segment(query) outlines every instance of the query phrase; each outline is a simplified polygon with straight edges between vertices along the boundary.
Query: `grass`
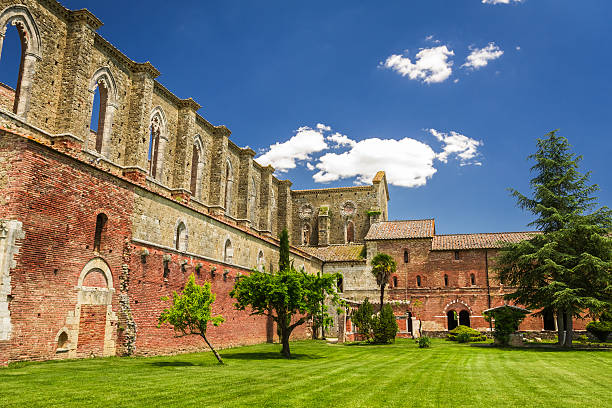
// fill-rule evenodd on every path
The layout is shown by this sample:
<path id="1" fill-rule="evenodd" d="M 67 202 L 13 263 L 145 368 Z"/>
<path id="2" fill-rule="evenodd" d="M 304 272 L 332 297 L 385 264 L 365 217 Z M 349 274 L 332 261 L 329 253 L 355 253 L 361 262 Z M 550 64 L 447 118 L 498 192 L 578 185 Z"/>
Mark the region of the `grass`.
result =
<path id="1" fill-rule="evenodd" d="M 151 406 L 238 407 L 244 406 L 269 407 L 285 406 L 300 407 L 382 407 L 405 406 L 536 407 L 543 406 L 566 407 L 599 407 L 612 406 L 612 351 L 556 351 L 485 348 L 434 340 L 431 349 L 418 349 L 414 341 L 398 340 L 396 344 L 384 346 L 350 345 L 330 345 L 317 341 L 292 342 L 293 360 L 280 359 L 280 346 L 267 344 L 229 349 L 221 353 L 227 365 L 219 366 L 211 353 L 186 354 L 174 356 L 131 358 L 111 358 L 33 363 L 19 363 L 0 370 L 0 407 L 62 407 L 83 406 L 108 407 Z"/>

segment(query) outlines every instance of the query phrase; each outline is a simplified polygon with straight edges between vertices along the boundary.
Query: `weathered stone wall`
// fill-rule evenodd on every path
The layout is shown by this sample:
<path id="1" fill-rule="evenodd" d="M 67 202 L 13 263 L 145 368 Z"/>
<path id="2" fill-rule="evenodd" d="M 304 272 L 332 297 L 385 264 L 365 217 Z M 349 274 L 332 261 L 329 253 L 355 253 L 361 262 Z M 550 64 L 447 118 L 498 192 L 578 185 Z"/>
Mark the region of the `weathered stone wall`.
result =
<path id="1" fill-rule="evenodd" d="M 0 106 L 9 111 L 13 109 L 14 102 L 15 96 L 15 90 L 9 86 L 2 83 L 0 83 Z"/>

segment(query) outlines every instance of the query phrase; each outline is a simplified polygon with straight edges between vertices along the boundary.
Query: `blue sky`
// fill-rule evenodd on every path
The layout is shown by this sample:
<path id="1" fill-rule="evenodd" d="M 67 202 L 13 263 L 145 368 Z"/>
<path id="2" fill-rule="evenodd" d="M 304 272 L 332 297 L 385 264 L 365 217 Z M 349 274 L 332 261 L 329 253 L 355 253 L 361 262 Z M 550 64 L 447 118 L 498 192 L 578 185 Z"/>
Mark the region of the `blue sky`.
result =
<path id="1" fill-rule="evenodd" d="M 612 58 L 610 54 L 612 1 L 526 0 L 509 4 L 483 4 L 481 0 L 368 2 L 346 1 L 248 1 L 183 2 L 171 7 L 165 1 L 63 1 L 69 9 L 88 8 L 105 23 L 99 32 L 133 60 L 152 62 L 162 73 L 158 80 L 181 98 L 192 97 L 203 106 L 199 113 L 215 124 L 223 124 L 232 130 L 232 140 L 242 146 L 248 145 L 275 164 L 287 167 L 287 153 L 307 157 L 276 176 L 292 180 L 296 189 L 353 185 L 378 167 L 390 173 L 390 219 L 435 218 L 437 233 L 524 231 L 532 216 L 518 209 L 506 189 L 512 187 L 528 193 L 529 167 L 526 157 L 535 150 L 535 138 L 557 127 L 583 157 L 582 170 L 592 170 L 592 181 L 600 185 L 599 204 L 611 205 L 612 185 L 610 174 L 612 91 Z M 266 155 L 274 143 L 285 143 Z"/>

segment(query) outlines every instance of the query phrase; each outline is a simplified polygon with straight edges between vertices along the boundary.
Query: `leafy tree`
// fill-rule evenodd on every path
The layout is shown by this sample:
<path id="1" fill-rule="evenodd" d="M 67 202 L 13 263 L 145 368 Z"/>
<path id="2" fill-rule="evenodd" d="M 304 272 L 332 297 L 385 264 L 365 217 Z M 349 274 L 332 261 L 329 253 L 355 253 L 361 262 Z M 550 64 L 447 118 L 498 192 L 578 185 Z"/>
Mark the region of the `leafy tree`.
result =
<path id="1" fill-rule="evenodd" d="M 382 344 L 394 342 L 396 336 L 398 331 L 398 325 L 391 305 L 388 304 L 383 307 L 378 315 L 374 316 L 372 324 L 373 338 L 373 342 Z"/>
<path id="2" fill-rule="evenodd" d="M 488 313 L 484 316 L 486 321 L 489 322 L 494 318 L 495 324 L 493 335 L 499 344 L 505 346 L 509 345 L 510 339 L 510 335 L 518 330 L 520 324 L 524 319 L 526 315 L 525 312 L 508 307 L 505 308 L 497 309 Z"/>
<path id="3" fill-rule="evenodd" d="M 352 317 L 352 321 L 355 326 L 357 326 L 359 333 L 366 336 L 366 340 L 370 340 L 372 336 L 373 317 L 374 311 L 373 307 L 368 298 L 366 297 L 363 302 L 359 305 L 358 309 L 353 313 Z"/>
<path id="4" fill-rule="evenodd" d="M 394 259 L 389 255 L 384 253 L 379 253 L 375 255 L 371 262 L 372 269 L 372 273 L 376 278 L 377 283 L 380 288 L 380 306 L 382 311 L 384 303 L 384 292 L 385 288 L 388 283 L 391 276 L 396 270 L 396 263 Z"/>
<path id="5" fill-rule="evenodd" d="M 286 357 L 290 357 L 289 339 L 292 332 L 296 327 L 303 324 L 316 313 L 320 310 L 322 302 L 326 300 L 333 305 L 339 305 L 341 302 L 337 292 L 336 284 L 339 274 L 333 274 L 313 275 L 290 267 L 271 274 L 254 270 L 248 275 L 240 276 L 229 295 L 236 300 L 235 305 L 236 309 L 241 310 L 251 309 L 251 315 L 267 315 L 276 322 L 281 334 L 282 349 L 281 354 Z M 327 310 L 324 310 L 324 317 L 328 317 Z"/>
<path id="6" fill-rule="evenodd" d="M 290 266 L 290 258 L 289 239 L 289 235 L 286 228 L 282 230 L 282 231 L 279 237 L 280 241 L 279 256 L 279 271 L 289 270 Z"/>
<path id="7" fill-rule="evenodd" d="M 531 223 L 543 232 L 530 239 L 519 243 L 506 245 L 500 252 L 497 262 L 498 276 L 501 282 L 516 289 L 505 297 L 535 309 L 548 308 L 556 311 L 560 345 L 571 346 L 572 318 L 586 311 L 597 315 L 612 304 L 612 240 L 606 236 L 606 230 L 612 226 L 612 214 L 606 206 L 594 210 L 596 198 L 592 194 L 599 189 L 596 185 L 588 185 L 589 173 L 582 175 L 578 170 L 578 165 L 582 157 L 571 154 L 569 142 L 554 131 L 537 141 L 538 151 L 529 157 L 537 163 L 531 168 L 535 176 L 531 181 L 532 197 L 524 196 L 515 190 L 511 190 L 518 201 L 519 206 L 533 213 L 537 218 Z M 565 329 L 564 320 L 569 325 Z M 569 335 L 565 336 L 566 329 Z"/>
<path id="8" fill-rule="evenodd" d="M 218 326 L 225 320 L 221 315 L 212 316 L 211 309 L 211 304 L 215 301 L 216 295 L 212 293 L 210 283 L 206 282 L 201 286 L 195 283 L 195 278 L 192 273 L 187 281 L 181 295 L 173 291 L 172 300 L 172 305 L 169 309 L 165 309 L 158 318 L 158 328 L 164 323 L 172 325 L 175 331 L 182 333 L 182 335 L 197 335 L 201 336 L 212 351 L 220 364 L 223 364 L 221 357 L 213 347 L 206 336 L 208 322 L 211 322 L 214 326 Z M 165 297 L 161 300 L 168 300 L 171 298 Z"/>

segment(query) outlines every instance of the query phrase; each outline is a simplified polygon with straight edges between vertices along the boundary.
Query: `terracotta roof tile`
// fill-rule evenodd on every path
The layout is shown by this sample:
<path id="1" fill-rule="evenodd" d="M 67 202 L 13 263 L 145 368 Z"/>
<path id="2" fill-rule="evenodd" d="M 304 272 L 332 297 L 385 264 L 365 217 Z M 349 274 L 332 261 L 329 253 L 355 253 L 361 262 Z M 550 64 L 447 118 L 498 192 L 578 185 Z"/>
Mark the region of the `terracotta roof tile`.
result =
<path id="1" fill-rule="evenodd" d="M 333 245 L 322 247 L 300 247 L 300 249 L 326 262 L 331 261 L 341 262 L 342 261 L 366 261 L 360 256 L 365 246 L 361 244 L 346 244 L 344 245 Z"/>
<path id="2" fill-rule="evenodd" d="M 414 238 L 430 238 L 434 236 L 435 231 L 433 219 L 428 219 L 426 220 L 415 220 L 393 221 L 386 221 L 373 224 L 365 237 L 365 240 L 405 239 Z"/>
<path id="3" fill-rule="evenodd" d="M 506 243 L 515 243 L 532 238 L 537 232 L 502 232 L 498 233 L 459 234 L 449 235 L 436 235 L 433 240 L 432 245 L 432 250 L 452 250 L 471 249 L 500 248 Z"/>

